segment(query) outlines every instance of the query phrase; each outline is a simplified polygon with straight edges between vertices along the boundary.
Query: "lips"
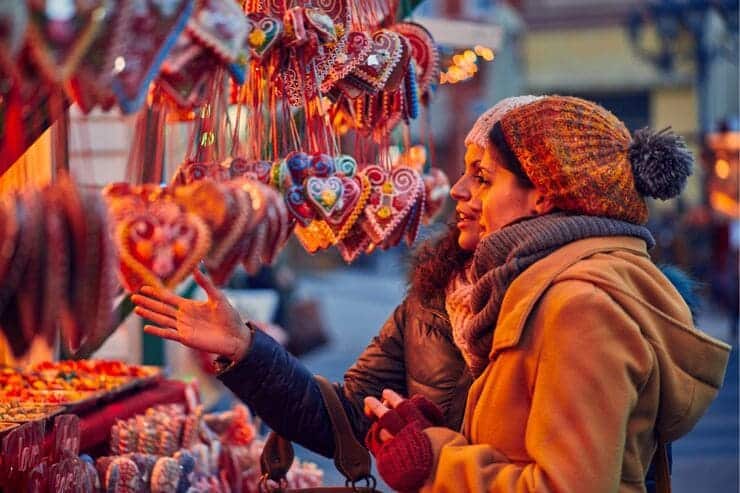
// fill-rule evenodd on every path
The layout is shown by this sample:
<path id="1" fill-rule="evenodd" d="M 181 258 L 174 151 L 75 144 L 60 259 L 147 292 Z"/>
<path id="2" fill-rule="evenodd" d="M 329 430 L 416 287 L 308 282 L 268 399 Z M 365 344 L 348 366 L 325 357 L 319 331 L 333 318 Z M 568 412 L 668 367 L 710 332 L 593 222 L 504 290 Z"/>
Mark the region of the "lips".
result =
<path id="1" fill-rule="evenodd" d="M 456 216 L 458 223 L 462 222 L 471 221 L 477 221 L 477 215 L 470 214 L 460 210 L 456 210 Z"/>

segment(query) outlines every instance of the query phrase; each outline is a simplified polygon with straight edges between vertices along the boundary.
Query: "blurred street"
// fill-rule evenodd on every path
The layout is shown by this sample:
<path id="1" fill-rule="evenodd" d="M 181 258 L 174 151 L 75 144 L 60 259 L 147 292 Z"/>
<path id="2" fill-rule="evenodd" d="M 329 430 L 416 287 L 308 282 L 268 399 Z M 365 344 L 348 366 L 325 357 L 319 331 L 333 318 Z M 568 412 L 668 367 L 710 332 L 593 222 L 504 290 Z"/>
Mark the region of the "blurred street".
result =
<path id="1" fill-rule="evenodd" d="M 340 380 L 344 372 L 354 361 L 402 297 L 405 289 L 400 260 L 394 254 L 386 255 L 378 263 L 383 270 L 339 269 L 313 276 L 300 275 L 299 295 L 321 298 L 322 309 L 332 341 L 326 346 L 302 359 L 314 373 L 322 374 L 334 381 Z M 729 492 L 738 491 L 738 365 L 737 352 L 733 351 L 724 387 L 708 412 L 691 433 L 673 445 L 673 465 L 672 484 L 674 493 Z M 728 322 L 724 317 L 705 309 L 705 314 L 700 317 L 700 327 L 710 334 L 729 342 Z M 297 449 L 297 457 L 317 462 L 326 472 L 325 483 L 329 485 L 343 484 L 343 480 L 330 461 L 302 449 Z"/>

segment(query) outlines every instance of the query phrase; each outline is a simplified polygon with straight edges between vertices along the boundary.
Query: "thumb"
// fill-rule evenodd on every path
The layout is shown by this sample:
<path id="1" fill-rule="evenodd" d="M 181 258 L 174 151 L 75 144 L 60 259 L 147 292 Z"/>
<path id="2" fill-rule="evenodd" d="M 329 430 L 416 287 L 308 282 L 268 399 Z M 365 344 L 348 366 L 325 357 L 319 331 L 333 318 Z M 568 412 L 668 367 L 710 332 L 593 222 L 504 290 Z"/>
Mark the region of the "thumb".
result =
<path id="1" fill-rule="evenodd" d="M 223 299 L 223 295 L 208 276 L 196 268 L 192 273 L 195 280 L 198 285 L 205 291 L 207 295 L 210 300 L 216 300 L 220 301 Z"/>

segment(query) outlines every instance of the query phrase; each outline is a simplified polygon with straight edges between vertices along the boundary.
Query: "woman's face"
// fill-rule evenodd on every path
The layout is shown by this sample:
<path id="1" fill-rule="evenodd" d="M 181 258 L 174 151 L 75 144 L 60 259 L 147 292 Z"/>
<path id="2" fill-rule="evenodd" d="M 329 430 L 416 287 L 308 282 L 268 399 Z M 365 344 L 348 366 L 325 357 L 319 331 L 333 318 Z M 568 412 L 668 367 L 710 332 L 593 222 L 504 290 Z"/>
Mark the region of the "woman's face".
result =
<path id="1" fill-rule="evenodd" d="M 450 193 L 452 197 L 456 202 L 456 214 L 457 226 L 459 230 L 458 243 L 462 249 L 471 252 L 475 250 L 480 236 L 479 231 L 479 221 L 482 208 L 480 201 L 473 198 L 477 192 L 478 182 L 476 177 L 479 171 L 480 155 L 475 151 L 481 149 L 477 146 L 468 146 L 465 158 L 465 171 L 451 188 Z"/>
<path id="2" fill-rule="evenodd" d="M 473 144 L 466 149 L 466 172 L 456 185 L 460 184 L 469 175 L 470 184 L 466 190 L 470 193 L 470 198 L 463 202 L 453 196 L 458 202 L 458 219 L 460 219 L 460 212 L 477 211 L 478 223 L 474 229 L 463 222 L 466 227 L 465 231 L 471 233 L 475 230 L 477 234 L 476 240 L 465 237 L 466 245 L 473 244 L 473 249 L 481 239 L 505 226 L 521 219 L 545 212 L 546 206 L 539 204 L 538 199 L 542 196 L 534 188 L 523 185 L 519 179 L 502 165 L 503 160 L 494 147 L 485 149 Z M 458 222 L 461 232 L 460 246 L 464 248 L 462 241 L 464 235 L 462 225 Z"/>

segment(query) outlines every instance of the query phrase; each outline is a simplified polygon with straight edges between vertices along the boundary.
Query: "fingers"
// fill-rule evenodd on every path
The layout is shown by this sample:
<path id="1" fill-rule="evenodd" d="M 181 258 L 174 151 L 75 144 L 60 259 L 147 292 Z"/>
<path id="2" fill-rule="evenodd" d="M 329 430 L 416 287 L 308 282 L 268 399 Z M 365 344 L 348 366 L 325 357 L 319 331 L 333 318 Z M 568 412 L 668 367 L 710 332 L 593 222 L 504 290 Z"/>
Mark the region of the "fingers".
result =
<path id="1" fill-rule="evenodd" d="M 154 298 L 162 302 L 166 303 L 175 307 L 178 307 L 180 303 L 187 300 L 176 295 L 170 291 L 166 289 L 150 286 L 144 286 L 140 289 L 140 293 L 151 298 Z"/>
<path id="2" fill-rule="evenodd" d="M 210 299 L 221 299 L 222 295 L 220 291 L 213 283 L 209 276 L 203 273 L 202 273 L 198 268 L 194 269 L 192 274 L 198 285 L 202 287 Z"/>
<path id="3" fill-rule="evenodd" d="M 404 401 L 404 398 L 402 397 L 394 391 L 390 389 L 383 389 L 382 396 L 385 402 L 386 400 L 392 409 L 393 408 L 397 407 L 400 403 Z"/>
<path id="4" fill-rule="evenodd" d="M 166 316 L 143 307 L 137 306 L 134 311 L 138 315 L 157 324 L 168 328 L 175 329 L 177 325 L 176 319 L 172 317 Z"/>
<path id="5" fill-rule="evenodd" d="M 180 342 L 181 338 L 179 334 L 176 330 L 169 328 L 163 328 L 148 324 L 144 326 L 144 332 L 156 336 Z"/>
<path id="6" fill-rule="evenodd" d="M 162 302 L 152 298 L 138 294 L 134 294 L 131 298 L 132 302 L 139 306 L 170 317 L 175 318 L 177 317 L 177 309 L 171 305 Z"/>
<path id="7" fill-rule="evenodd" d="M 364 399 L 365 409 L 366 414 L 370 417 L 380 418 L 390 410 L 381 403 L 378 399 L 374 397 L 369 396 Z"/>

